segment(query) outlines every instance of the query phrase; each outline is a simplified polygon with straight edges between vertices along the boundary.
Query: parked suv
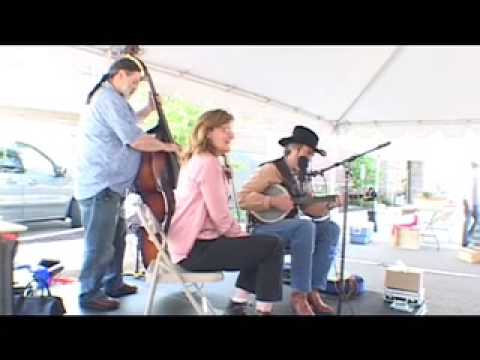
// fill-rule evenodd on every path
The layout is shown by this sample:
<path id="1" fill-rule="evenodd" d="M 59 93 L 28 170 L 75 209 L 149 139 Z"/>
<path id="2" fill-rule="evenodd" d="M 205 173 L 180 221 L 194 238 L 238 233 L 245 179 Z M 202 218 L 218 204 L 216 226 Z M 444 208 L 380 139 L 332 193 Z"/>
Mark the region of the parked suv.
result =
<path id="1" fill-rule="evenodd" d="M 73 196 L 73 185 L 72 178 L 66 174 L 66 169 L 59 166 L 48 156 L 36 147 L 20 142 L 15 142 L 9 145 L 0 143 L 0 218 L 6 221 L 19 222 L 39 221 L 71 218 L 71 227 L 81 227 L 80 209 L 77 202 Z"/>

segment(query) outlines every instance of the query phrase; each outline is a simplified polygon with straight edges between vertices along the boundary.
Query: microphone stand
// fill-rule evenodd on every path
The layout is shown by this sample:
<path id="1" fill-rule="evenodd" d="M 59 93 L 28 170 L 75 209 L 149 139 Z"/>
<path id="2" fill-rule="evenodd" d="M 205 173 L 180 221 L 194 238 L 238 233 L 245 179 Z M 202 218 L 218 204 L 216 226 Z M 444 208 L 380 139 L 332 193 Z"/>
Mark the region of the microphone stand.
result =
<path id="1" fill-rule="evenodd" d="M 352 174 L 351 163 L 357 159 L 367 154 L 380 149 L 391 144 L 391 142 L 387 142 L 364 152 L 350 157 L 318 171 L 314 171 L 310 172 L 310 176 L 322 175 L 327 171 L 339 166 L 343 166 L 345 174 L 343 214 L 342 244 L 341 256 L 340 279 L 340 293 L 338 298 L 337 315 L 341 315 L 342 307 L 342 303 L 345 292 L 344 274 L 345 260 L 346 238 L 347 216 L 349 197 L 349 178 Z"/>

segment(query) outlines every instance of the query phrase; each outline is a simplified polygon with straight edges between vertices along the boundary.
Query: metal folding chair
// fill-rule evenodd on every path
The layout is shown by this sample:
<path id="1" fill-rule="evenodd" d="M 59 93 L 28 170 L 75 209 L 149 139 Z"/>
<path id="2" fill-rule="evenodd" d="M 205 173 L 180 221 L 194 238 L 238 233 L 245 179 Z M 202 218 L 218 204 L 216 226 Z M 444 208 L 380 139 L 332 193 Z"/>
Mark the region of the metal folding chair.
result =
<path id="1" fill-rule="evenodd" d="M 454 209 L 442 209 L 434 211 L 434 212 L 429 220 L 425 224 L 421 224 L 419 234 L 422 238 L 426 237 L 430 237 L 435 239 L 437 252 L 440 250 L 440 243 L 437 232 L 440 231 L 446 231 L 450 239 L 451 238 L 449 230 L 450 226 L 449 226 L 448 222 L 451 218 L 454 212 Z"/>
<path id="2" fill-rule="evenodd" d="M 214 272 L 188 272 L 172 262 L 168 253 L 167 246 L 167 236 L 164 232 L 148 206 L 138 196 L 138 200 L 135 202 L 136 212 L 141 224 L 147 232 L 149 241 L 153 243 L 158 252 L 155 260 L 150 263 L 145 274 L 146 281 L 151 284 L 150 286 L 148 298 L 144 313 L 146 315 L 151 314 L 153 302 L 158 283 L 180 283 L 187 298 L 195 310 L 199 315 L 216 315 L 220 312 L 214 308 L 209 301 L 203 289 L 205 283 L 210 283 L 222 281 L 224 279 L 223 272 L 218 271 Z M 198 295 L 200 300 L 195 299 L 194 294 Z"/>

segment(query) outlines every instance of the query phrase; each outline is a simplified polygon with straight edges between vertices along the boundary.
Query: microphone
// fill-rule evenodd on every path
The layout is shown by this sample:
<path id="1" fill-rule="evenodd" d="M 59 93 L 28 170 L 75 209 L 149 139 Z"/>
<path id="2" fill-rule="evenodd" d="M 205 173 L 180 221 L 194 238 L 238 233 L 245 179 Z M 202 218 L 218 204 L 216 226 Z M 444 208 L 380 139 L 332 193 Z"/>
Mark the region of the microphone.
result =
<path id="1" fill-rule="evenodd" d="M 304 188 L 305 178 L 309 161 L 307 157 L 301 156 L 298 160 L 299 174 L 300 192 L 303 196 L 304 194 Z"/>
<path id="2" fill-rule="evenodd" d="M 309 161 L 307 157 L 302 156 L 298 158 L 299 174 L 299 180 L 302 184 L 305 180 L 305 176 L 306 174 Z"/>

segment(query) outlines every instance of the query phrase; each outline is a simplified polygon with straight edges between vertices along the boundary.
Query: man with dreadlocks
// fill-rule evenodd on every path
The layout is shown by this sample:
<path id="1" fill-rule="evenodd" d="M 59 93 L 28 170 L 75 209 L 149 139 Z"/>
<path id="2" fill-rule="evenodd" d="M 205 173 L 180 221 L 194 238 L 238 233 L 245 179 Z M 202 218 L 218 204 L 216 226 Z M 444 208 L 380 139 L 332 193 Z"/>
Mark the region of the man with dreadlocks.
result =
<path id="1" fill-rule="evenodd" d="M 74 190 L 81 209 L 82 220 L 85 230 L 85 243 L 84 258 L 79 280 L 81 284 L 79 304 L 82 308 L 101 311 L 116 310 L 119 306 L 119 301 L 114 298 L 136 293 L 138 288 L 124 283 L 122 277 L 125 246 L 126 225 L 121 211 L 127 188 L 131 186 L 136 177 L 141 161 L 141 152 L 155 152 L 159 151 L 180 152 L 176 144 L 164 143 L 147 134 L 138 127 L 137 122 L 142 120 L 154 110 L 153 97 L 145 108 L 136 114 L 127 100 L 136 90 L 141 80 L 141 68 L 133 59 L 121 58 L 113 63 L 110 68 L 88 95 L 87 100 L 87 108 L 82 117 Z"/>

